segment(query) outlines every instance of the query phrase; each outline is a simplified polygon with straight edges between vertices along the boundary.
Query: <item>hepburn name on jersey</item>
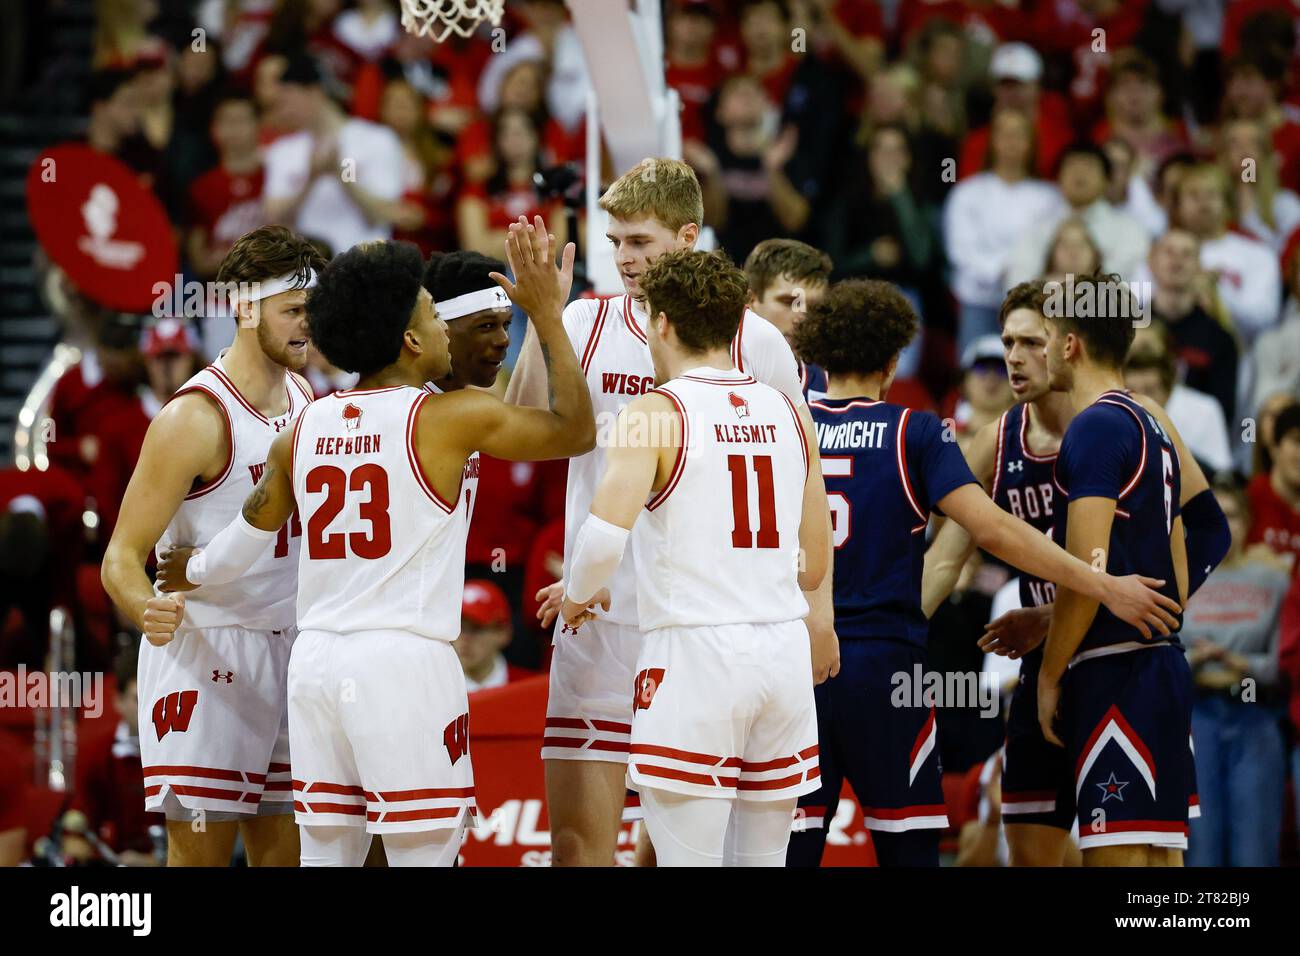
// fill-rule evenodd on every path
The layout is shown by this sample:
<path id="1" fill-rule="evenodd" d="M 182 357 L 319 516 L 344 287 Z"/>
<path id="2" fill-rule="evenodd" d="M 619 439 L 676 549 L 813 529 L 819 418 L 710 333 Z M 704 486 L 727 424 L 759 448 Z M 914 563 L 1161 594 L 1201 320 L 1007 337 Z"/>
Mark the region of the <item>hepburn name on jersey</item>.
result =
<path id="1" fill-rule="evenodd" d="M 315 449 L 315 455 L 335 455 L 376 454 L 380 453 L 380 434 L 365 434 L 345 437 L 319 437 L 316 442 Z"/>
<path id="2" fill-rule="evenodd" d="M 871 422 L 859 420 L 851 420 L 846 422 L 831 423 L 817 422 L 816 427 L 820 448 L 825 451 L 849 448 L 876 449 L 883 447 L 888 422 L 882 421 Z"/>

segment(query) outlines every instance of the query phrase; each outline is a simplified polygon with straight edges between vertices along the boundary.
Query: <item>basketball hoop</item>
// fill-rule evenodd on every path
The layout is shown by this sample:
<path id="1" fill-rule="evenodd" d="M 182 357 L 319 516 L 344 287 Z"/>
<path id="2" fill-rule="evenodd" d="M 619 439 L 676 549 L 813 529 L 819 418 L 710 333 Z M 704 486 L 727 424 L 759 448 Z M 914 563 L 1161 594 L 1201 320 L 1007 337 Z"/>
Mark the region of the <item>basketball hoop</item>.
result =
<path id="1" fill-rule="evenodd" d="M 464 38 L 470 37 L 485 19 L 498 27 L 503 13 L 504 0 L 401 0 L 403 9 L 401 23 L 407 31 L 418 36 L 430 36 L 437 42 L 442 42 L 453 32 Z"/>

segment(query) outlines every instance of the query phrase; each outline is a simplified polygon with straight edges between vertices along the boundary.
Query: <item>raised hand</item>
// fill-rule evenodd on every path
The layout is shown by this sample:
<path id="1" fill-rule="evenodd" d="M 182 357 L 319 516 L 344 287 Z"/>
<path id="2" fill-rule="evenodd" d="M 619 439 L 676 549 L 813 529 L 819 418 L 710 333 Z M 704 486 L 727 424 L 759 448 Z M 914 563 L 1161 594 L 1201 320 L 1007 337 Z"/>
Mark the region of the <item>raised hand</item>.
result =
<path id="1" fill-rule="evenodd" d="M 532 225 L 522 215 L 517 222 L 511 223 L 506 240 L 506 257 L 514 277 L 513 282 L 504 275 L 494 272 L 489 275 L 534 322 L 559 321 L 571 286 L 576 247 L 572 242 L 566 244 L 559 268 L 554 263 L 554 237 L 547 233 L 542 216 L 535 216 Z"/>

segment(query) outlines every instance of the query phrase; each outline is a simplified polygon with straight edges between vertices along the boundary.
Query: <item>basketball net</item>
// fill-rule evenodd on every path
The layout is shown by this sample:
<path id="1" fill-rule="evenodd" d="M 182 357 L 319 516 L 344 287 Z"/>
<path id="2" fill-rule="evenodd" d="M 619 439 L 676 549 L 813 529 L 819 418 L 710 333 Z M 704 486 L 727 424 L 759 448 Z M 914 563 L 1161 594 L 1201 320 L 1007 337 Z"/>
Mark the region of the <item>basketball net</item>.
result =
<path id="1" fill-rule="evenodd" d="M 504 0 L 401 0 L 403 8 L 401 22 L 405 30 L 419 36 L 431 36 L 436 42 L 442 42 L 453 32 L 464 38 L 470 37 L 485 18 L 498 27 L 503 13 Z"/>

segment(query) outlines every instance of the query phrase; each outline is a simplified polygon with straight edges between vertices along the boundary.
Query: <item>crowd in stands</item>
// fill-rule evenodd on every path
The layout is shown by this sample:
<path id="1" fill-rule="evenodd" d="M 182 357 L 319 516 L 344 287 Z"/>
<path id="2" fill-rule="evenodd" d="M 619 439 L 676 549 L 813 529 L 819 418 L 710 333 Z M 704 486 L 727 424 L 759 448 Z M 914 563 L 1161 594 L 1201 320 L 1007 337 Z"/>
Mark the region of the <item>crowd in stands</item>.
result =
<path id="1" fill-rule="evenodd" d="M 1199 691 L 1194 732 L 1204 814 L 1197 862 L 1276 862 L 1289 748 L 1300 723 L 1300 264 L 1300 14 L 1292 0 L 663 0 L 666 80 L 682 100 L 683 155 L 699 176 L 715 244 L 743 264 L 764 240 L 793 237 L 821 250 L 821 259 L 756 282 L 755 306 L 776 323 L 781 289 L 861 276 L 896 282 L 922 315 L 922 334 L 904 356 L 893 400 L 936 411 L 968 435 L 1011 404 L 996 322 L 1004 292 L 1023 279 L 1109 271 L 1134 284 L 1141 318 L 1128 385 L 1160 401 L 1217 487 L 1234 532 L 1234 551 L 1191 604 L 1185 636 Z M 500 258 L 506 223 L 539 212 L 562 242 L 568 237 L 562 196 L 538 184 L 537 174 L 568 162 L 605 181 L 622 170 L 585 169 L 586 62 L 562 0 L 511 0 L 501 29 L 438 43 L 403 31 L 396 0 L 207 0 L 163 6 L 153 0 L 100 0 L 84 142 L 129 166 L 163 203 L 176 229 L 186 278 L 209 280 L 236 237 L 264 222 L 285 222 L 334 254 L 367 239 L 401 237 L 429 251 L 463 247 Z M 2 606 L 15 609 L 0 638 L 0 666 L 42 664 L 46 610 L 59 602 L 75 607 L 85 662 L 110 668 L 121 629 L 93 574 L 78 573 L 102 551 L 149 419 L 193 370 L 227 344 L 233 327 L 225 315 L 122 317 L 67 289 L 66 334 L 85 354 L 57 385 L 49 413 L 56 436 L 42 477 L 0 472 L 0 559 L 7 563 Z M 560 576 L 565 465 L 501 463 L 485 457 L 470 544 L 462 662 L 478 686 L 545 666 L 548 638 L 536 624 L 534 591 Z M 1002 576 L 973 569 L 936 621 L 934 660 L 979 669 L 978 635 Z M 960 771 L 984 760 L 999 739 L 943 733 L 945 767 Z M 351 382 L 314 355 L 308 375 L 319 395 Z M 582 242 L 603 242 L 599 224 L 578 223 Z M 1259 693 L 1243 704 L 1242 677 L 1254 679 Z M 1248 804 L 1250 820 L 1227 825 Z M 1300 746 L 1290 756 L 1300 782 Z"/>

